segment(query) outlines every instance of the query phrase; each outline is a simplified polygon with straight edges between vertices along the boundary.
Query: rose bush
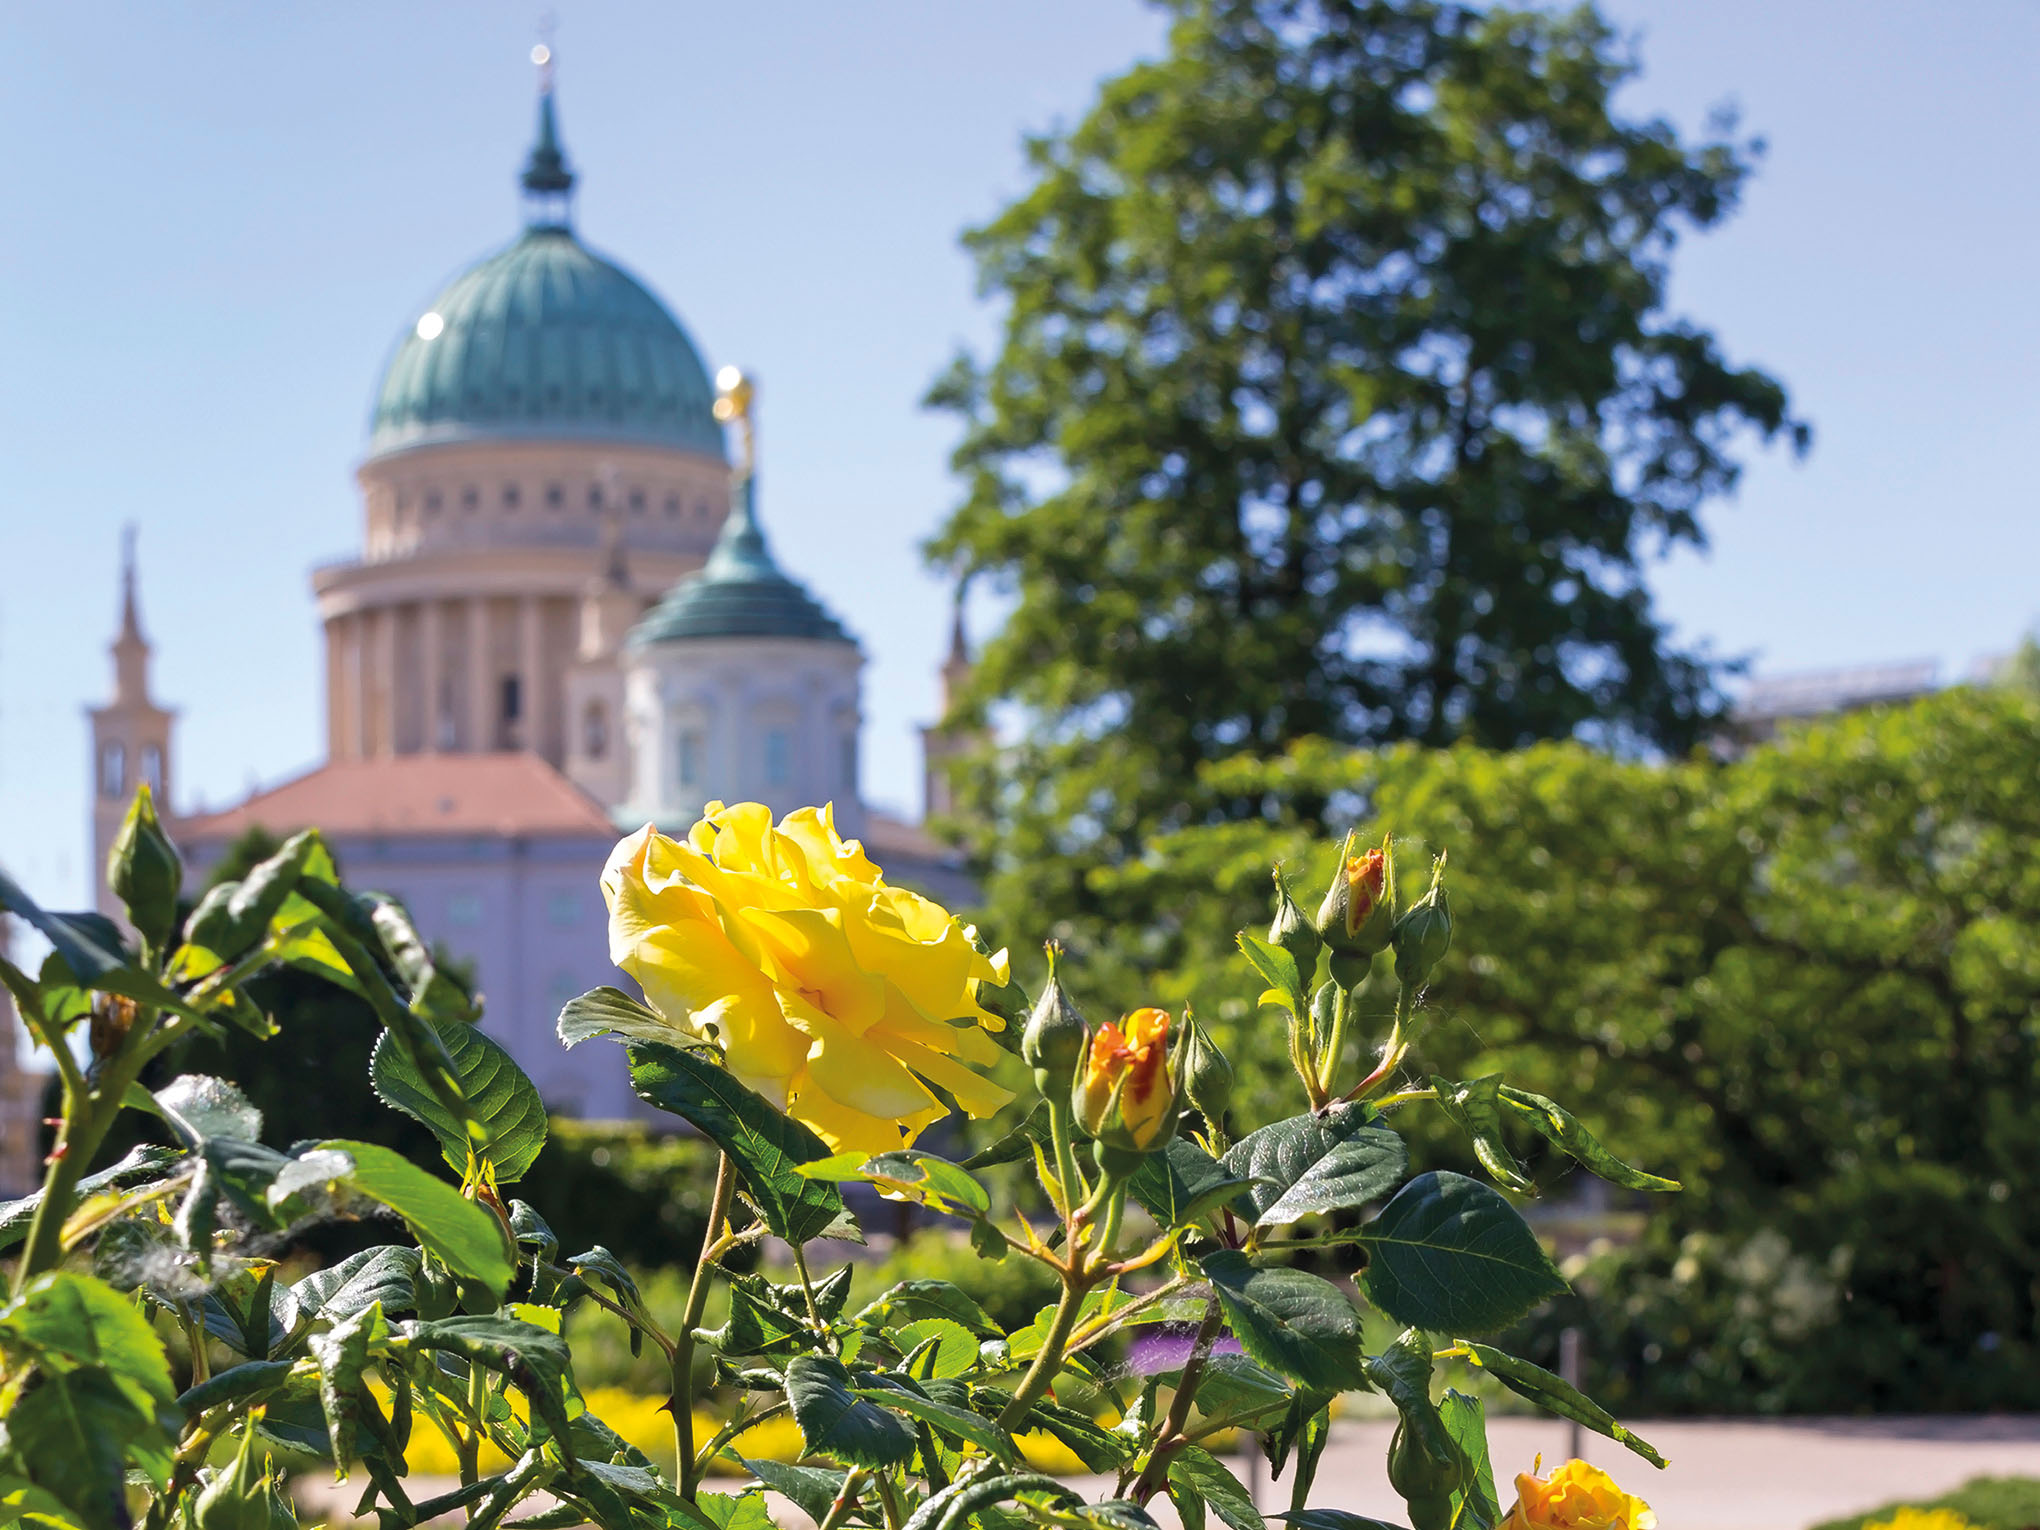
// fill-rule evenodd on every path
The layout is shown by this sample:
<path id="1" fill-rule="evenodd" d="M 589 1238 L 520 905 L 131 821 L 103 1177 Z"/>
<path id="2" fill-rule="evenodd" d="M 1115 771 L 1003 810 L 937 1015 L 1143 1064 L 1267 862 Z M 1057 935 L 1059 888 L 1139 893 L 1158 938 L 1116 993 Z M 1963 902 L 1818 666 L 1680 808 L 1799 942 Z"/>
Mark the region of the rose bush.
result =
<path id="1" fill-rule="evenodd" d="M 1167 1494 L 1188 1529 L 1267 1530 L 1255 1498 L 1212 1447 L 1240 1434 L 1260 1443 L 1300 1530 L 1381 1530 L 1378 1522 L 1310 1502 L 1338 1397 L 1373 1390 L 1398 1414 L 1385 1468 L 1415 1530 L 1650 1530 L 1649 1510 L 1590 1467 L 1522 1477 L 1507 1517 L 1498 1503 L 1480 1401 L 1444 1382 L 1473 1370 L 1662 1464 L 1655 1450 L 1562 1379 L 1488 1342 L 1566 1287 L 1510 1196 L 1529 1187 L 1509 1140 L 1533 1132 L 1599 1175 L 1639 1191 L 1677 1187 L 1622 1163 L 1559 1104 L 1488 1073 L 1459 1079 L 1413 1067 L 1427 1031 L 1426 983 L 1454 940 L 1440 856 L 1420 897 L 1404 897 L 1397 841 L 1343 860 L 1314 924 L 1280 885 L 1273 923 L 1236 941 L 1262 987 L 1257 1044 L 1288 1054 L 1300 1108 L 1265 1123 L 1233 1119 L 1233 1065 L 1189 1012 L 1150 1006 L 1092 1025 L 1053 952 L 1048 983 L 1031 1004 L 974 934 L 933 903 L 891 885 L 821 808 L 774 818 L 759 804 L 716 805 L 679 840 L 645 829 L 623 841 L 603 874 L 614 956 L 644 992 L 596 989 L 558 1016 L 561 1041 L 621 1040 L 636 1094 L 700 1131 L 718 1154 L 701 1247 L 676 1321 L 662 1320 L 609 1248 L 567 1254 L 539 1208 L 509 1195 L 545 1149 L 549 1122 L 535 1090 L 394 903 L 345 890 L 317 833 L 300 834 L 180 917 L 180 865 L 143 792 L 117 842 L 109 874 L 138 942 L 102 916 L 49 913 L 0 875 L 0 906 L 36 927 L 53 949 L 35 975 L 0 959 L 0 977 L 61 1074 L 63 1111 L 42 1191 L 0 1210 L 0 1248 L 21 1246 L 0 1320 L 0 1508 L 41 1530 L 286 1530 L 296 1513 L 278 1485 L 289 1464 L 320 1459 L 363 1485 L 355 1512 L 398 1530 L 458 1511 L 488 1530 L 540 1493 L 517 1524 L 626 1530 L 768 1530 L 768 1486 L 827 1530 L 1155 1530 L 1147 1505 Z M 341 984 L 368 1002 L 385 1029 L 369 1068 L 379 1097 L 432 1132 L 451 1177 L 360 1139 L 264 1146 L 262 1113 L 226 1079 L 190 1074 L 143 1083 L 183 1038 L 235 1029 L 289 1046 L 293 1016 L 257 1006 L 252 978 L 279 965 Z M 852 1306 L 852 1268 L 811 1262 L 860 1234 L 842 1183 L 953 1217 L 979 1258 L 1028 1262 L 1055 1298 L 1019 1325 L 997 1322 L 958 1284 L 912 1277 Z M 981 1074 L 1005 1046 L 1018 1052 L 1037 1090 L 1000 1140 L 961 1164 L 914 1145 L 950 1104 L 985 1115 L 1011 1098 Z M 408 1235 L 286 1284 L 269 1253 L 306 1225 L 375 1214 Z M 572 1346 L 592 1318 L 611 1324 L 665 1376 L 664 1398 L 641 1399 L 577 1382 Z M 1492 1183 L 1412 1165 L 1400 1121 L 1428 1109 L 1465 1134 Z M 111 1126 L 130 1110 L 153 1118 L 169 1141 L 94 1165 Z M 1031 1162 L 1040 1187 L 998 1206 L 978 1169 Z M 1095 1503 L 1028 1462 L 1065 1459 L 1112 1483 Z M 1138 1370 L 1112 1358 L 1150 1324 L 1177 1330 Z M 1369 1354 L 1356 1296 L 1402 1329 Z M 1357 996 L 1386 984 L 1397 994 L 1383 1031 Z M 798 1465 L 746 1454 L 777 1436 L 806 1458 Z M 768 1239 L 793 1278 L 752 1273 Z M 652 1418 L 671 1428 L 671 1456 L 643 1448 Z M 409 1476 L 412 1462 L 451 1470 L 436 1483 Z"/>

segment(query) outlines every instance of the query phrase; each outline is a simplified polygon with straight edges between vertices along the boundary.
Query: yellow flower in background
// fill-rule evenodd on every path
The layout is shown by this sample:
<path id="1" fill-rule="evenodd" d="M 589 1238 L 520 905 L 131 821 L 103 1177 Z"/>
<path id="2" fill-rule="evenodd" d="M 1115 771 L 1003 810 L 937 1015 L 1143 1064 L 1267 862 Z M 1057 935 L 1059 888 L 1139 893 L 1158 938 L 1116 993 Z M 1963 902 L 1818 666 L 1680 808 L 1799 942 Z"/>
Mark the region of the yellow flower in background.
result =
<path id="1" fill-rule="evenodd" d="M 1657 1517 L 1643 1500 L 1623 1491 L 1604 1471 L 1576 1458 L 1560 1465 L 1547 1481 L 1531 1473 L 1516 1477 L 1518 1500 L 1503 1524 L 1502 1530 L 1657 1530 Z"/>
<path id="2" fill-rule="evenodd" d="M 976 1003 L 978 983 L 1004 984 L 1006 954 L 988 958 L 975 950 L 961 923 L 939 905 L 887 882 L 856 841 L 838 836 L 830 808 L 796 810 L 778 823 L 761 803 L 711 804 L 682 841 L 647 827 L 618 843 L 602 875 L 613 961 L 639 983 L 650 1006 L 680 1032 L 719 1043 L 732 1074 L 815 1131 L 836 1151 L 880 1152 L 903 1147 L 947 1111 L 927 1085 L 942 1087 L 972 1116 L 987 1116 L 1010 1101 L 1011 1094 L 974 1071 L 995 1062 L 999 1050 L 987 1033 L 1005 1024 Z"/>
<path id="3" fill-rule="evenodd" d="M 1864 1530 L 1984 1530 L 1978 1524 L 1955 1510 L 1945 1507 L 1924 1509 L 1905 1505 L 1897 1509 L 1893 1516 L 1864 1526 Z"/>

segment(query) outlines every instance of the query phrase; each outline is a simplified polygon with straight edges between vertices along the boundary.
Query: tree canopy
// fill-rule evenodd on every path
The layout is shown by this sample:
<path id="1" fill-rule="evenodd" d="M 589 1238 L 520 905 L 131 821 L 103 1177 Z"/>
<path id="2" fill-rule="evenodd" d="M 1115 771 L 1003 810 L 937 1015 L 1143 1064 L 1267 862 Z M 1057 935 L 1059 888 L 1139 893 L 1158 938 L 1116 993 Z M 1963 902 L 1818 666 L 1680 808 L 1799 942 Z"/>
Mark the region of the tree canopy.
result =
<path id="1" fill-rule="evenodd" d="M 1254 974 L 1204 954 L 1269 901 L 1268 863 L 1280 858 L 1301 902 L 1313 909 L 1331 873 L 1322 838 L 1284 804 L 1342 799 L 1356 815 L 1451 851 L 1453 958 L 1432 988 L 1409 1082 L 1499 1067 L 1521 1086 L 1570 1102 L 1595 1131 L 1687 1191 L 1650 1203 L 1650 1235 L 1604 1288 L 1620 1300 L 1563 1312 L 1596 1328 L 1588 1346 L 1600 1394 L 1639 1410 L 2035 1407 L 2040 1295 L 2032 1280 L 2040 1210 L 2026 1186 L 2040 1139 L 2030 1101 L 2040 1078 L 2040 881 L 2030 849 L 2040 834 L 2040 706 L 2028 691 L 1971 689 L 1809 727 L 1727 764 L 1628 762 L 1571 742 L 1514 751 L 1300 747 L 1277 759 L 1210 766 L 1211 788 L 1253 796 L 1267 816 L 1164 834 L 1140 861 L 1094 877 L 1101 901 L 1156 910 L 1146 939 L 1073 953 L 1065 971 L 1099 1005 L 1190 1002 L 1240 1067 L 1239 1098 L 1282 1087 Z M 1566 1168 L 1525 1136 L 1524 1162 L 1549 1189 Z M 1370 1048 L 1387 1028 L 1385 996 L 1356 1042 Z M 1440 1127 L 1419 1152 L 1452 1152 L 1452 1132 Z"/>
<path id="2" fill-rule="evenodd" d="M 1017 597 L 979 664 L 971 705 L 1018 704 L 1026 737 L 977 783 L 976 806 L 1015 863 L 1056 852 L 1116 862 L 1156 827 L 1251 809 L 1191 788 L 1199 765 L 1237 753 L 1273 753 L 1302 738 L 1500 745 L 1579 735 L 1683 749 L 1720 706 L 1709 657 L 1671 642 L 1642 578 L 1656 551 L 1703 543 L 1702 504 L 1735 486 L 1739 439 L 1807 438 L 1776 379 L 1728 359 L 1713 334 L 1668 309 L 1668 264 L 1680 233 L 1712 227 L 1733 211 L 1757 150 L 1723 123 L 1692 145 L 1661 121 L 1626 121 L 1612 101 L 1634 66 L 1608 25 L 1588 6 L 1560 15 L 1413 0 L 1167 0 L 1175 18 L 1165 56 L 1109 82 L 1080 124 L 1029 144 L 1033 187 L 966 240 L 1005 319 L 995 356 L 959 359 L 930 396 L 966 423 L 955 461 L 967 496 L 928 548 L 932 559 Z"/>

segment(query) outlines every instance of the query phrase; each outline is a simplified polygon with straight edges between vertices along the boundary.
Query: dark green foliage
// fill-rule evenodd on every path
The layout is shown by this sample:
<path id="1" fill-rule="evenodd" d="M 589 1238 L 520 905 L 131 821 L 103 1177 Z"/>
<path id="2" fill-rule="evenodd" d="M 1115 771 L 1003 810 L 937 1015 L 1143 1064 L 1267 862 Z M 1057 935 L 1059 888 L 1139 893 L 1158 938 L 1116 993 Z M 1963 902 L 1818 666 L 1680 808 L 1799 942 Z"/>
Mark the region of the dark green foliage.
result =
<path id="1" fill-rule="evenodd" d="M 1510 745 L 1583 733 L 1683 747 L 1702 736 L 1718 701 L 1706 656 L 1673 648 L 1642 580 L 1647 561 L 1666 546 L 1703 544 L 1702 505 L 1734 488 L 1740 439 L 1803 436 L 1775 379 L 1728 360 L 1713 335 L 1668 307 L 1674 241 L 1729 216 L 1749 175 L 1754 147 L 1723 136 L 1684 144 L 1666 122 L 1627 120 L 1611 104 L 1635 64 L 1593 9 L 1484 11 L 1438 0 L 1172 0 L 1167 54 L 1110 81 L 1075 128 L 1030 144 L 1032 187 L 966 241 L 1005 318 L 996 355 L 958 361 L 930 397 L 965 424 L 954 462 L 966 499 L 928 549 L 933 560 L 1011 591 L 1018 601 L 982 656 L 969 707 L 1016 701 L 1030 722 L 1022 742 L 983 760 L 973 793 L 1001 926 L 1066 918 L 1086 937 L 1104 904 L 1086 872 L 1135 859 L 1154 828 L 1253 813 L 1254 799 L 1197 777 L 1198 765 L 1311 737 Z"/>
<path id="2" fill-rule="evenodd" d="M 1293 886 L 1317 887 L 1330 866 L 1305 814 L 1337 793 L 1402 833 L 1454 847 L 1454 951 L 1426 993 L 1426 1030 L 1403 1085 L 1505 1073 L 1503 1142 L 1546 1194 L 1582 1182 L 1569 1156 L 1540 1132 L 1533 1096 L 1551 1096 L 1638 1170 L 1622 1171 L 1574 1139 L 1574 1151 L 1616 1184 L 1646 1184 L 1639 1170 L 1683 1182 L 1685 1194 L 1636 1200 L 1650 1220 L 1641 1246 L 1590 1262 L 1577 1281 L 1587 1300 L 1561 1300 L 1504 1346 L 1555 1369 L 1558 1328 L 1587 1324 L 1587 1388 L 1617 1412 L 2040 1408 L 2040 1325 L 2029 1250 L 2040 1245 L 2040 1121 L 2029 1106 L 2040 1077 L 2040 891 L 2031 847 L 2040 840 L 2040 701 L 2016 691 L 1958 690 L 1919 704 L 1825 722 L 1728 764 L 1627 762 L 1569 744 L 1511 753 L 1301 747 L 1278 760 L 1217 766 L 1217 783 L 1263 805 L 1258 822 L 1201 826 L 1155 840 L 1144 864 L 1094 879 L 1099 898 L 1149 913 L 1085 962 L 1091 1002 L 1174 1004 L 1189 998 L 1242 1068 L 1238 1096 L 1258 1116 L 1291 1085 L 1268 1035 L 1278 1016 L 1253 1004 L 1262 980 L 1220 952 L 1247 908 L 1266 907 L 1268 861 L 1284 859 Z M 1483 1172 L 1461 1128 L 1421 1104 L 1395 1115 L 1417 1161 Z M 1354 1040 L 1363 1059 L 1386 1029 L 1386 1003 L 1374 1002 Z"/>
<path id="3" fill-rule="evenodd" d="M 542 1207 L 564 1253 L 573 1254 L 599 1245 L 611 1249 L 630 1267 L 644 1269 L 690 1265 L 701 1248 L 715 1166 L 715 1148 L 703 1138 L 656 1132 L 646 1126 L 554 1120 L 547 1144 L 518 1186 L 517 1194 Z M 740 1269 L 747 1264 L 740 1254 L 734 1261 Z"/>

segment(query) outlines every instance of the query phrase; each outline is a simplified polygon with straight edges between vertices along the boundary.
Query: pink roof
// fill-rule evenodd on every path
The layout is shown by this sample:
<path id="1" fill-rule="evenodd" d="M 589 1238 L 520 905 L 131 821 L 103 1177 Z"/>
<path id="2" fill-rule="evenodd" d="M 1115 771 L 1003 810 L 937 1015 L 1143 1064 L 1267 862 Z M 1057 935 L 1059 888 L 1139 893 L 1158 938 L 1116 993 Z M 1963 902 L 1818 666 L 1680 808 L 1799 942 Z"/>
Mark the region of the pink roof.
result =
<path id="1" fill-rule="evenodd" d="M 257 825 L 279 834 L 315 826 L 330 836 L 427 834 L 529 836 L 572 835 L 614 836 L 617 832 L 599 805 L 540 757 L 531 753 L 413 755 L 329 763 L 219 812 L 178 819 L 173 830 L 185 842 L 228 841 Z"/>

